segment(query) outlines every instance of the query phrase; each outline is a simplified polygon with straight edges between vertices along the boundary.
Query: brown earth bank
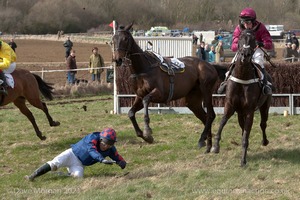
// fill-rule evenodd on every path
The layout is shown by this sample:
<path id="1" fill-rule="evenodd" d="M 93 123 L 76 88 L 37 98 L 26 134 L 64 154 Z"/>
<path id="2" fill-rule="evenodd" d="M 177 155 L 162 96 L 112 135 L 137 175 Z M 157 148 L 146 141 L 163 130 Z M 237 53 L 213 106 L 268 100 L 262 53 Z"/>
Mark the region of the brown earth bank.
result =
<path id="1" fill-rule="evenodd" d="M 54 72 L 46 72 L 42 74 L 42 70 L 66 70 L 65 55 L 65 49 L 63 46 L 63 40 L 56 41 L 46 40 L 24 39 L 15 39 L 17 46 L 16 52 L 17 56 L 17 67 L 26 69 L 44 77 L 42 78 L 47 82 L 62 85 L 66 83 L 66 71 Z M 73 41 L 73 48 L 76 52 L 76 59 L 78 68 L 87 68 L 89 58 L 92 53 L 93 47 L 98 47 L 100 53 L 103 57 L 107 66 L 111 65 L 112 56 L 112 52 L 110 46 L 104 43 L 86 43 Z M 77 79 L 91 80 L 90 75 L 87 70 L 77 72 Z M 102 78 L 104 81 L 106 73 L 102 73 Z M 3 40 L 7 42 L 7 40 Z"/>

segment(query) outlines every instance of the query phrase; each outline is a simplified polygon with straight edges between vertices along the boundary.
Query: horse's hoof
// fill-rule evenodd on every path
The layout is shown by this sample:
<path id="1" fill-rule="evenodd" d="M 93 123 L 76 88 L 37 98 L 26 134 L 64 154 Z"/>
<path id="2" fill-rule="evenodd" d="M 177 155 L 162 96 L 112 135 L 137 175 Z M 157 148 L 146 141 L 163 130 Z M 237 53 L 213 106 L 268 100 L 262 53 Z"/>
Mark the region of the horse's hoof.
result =
<path id="1" fill-rule="evenodd" d="M 60 122 L 56 121 L 58 122 L 54 121 L 53 122 L 51 125 L 52 126 L 59 126 L 60 124 Z"/>
<path id="2" fill-rule="evenodd" d="M 207 150 L 206 148 L 205 154 L 207 154 L 211 152 L 211 149 L 209 147 Z"/>
<path id="3" fill-rule="evenodd" d="M 246 167 L 246 162 L 242 161 L 240 167 Z"/>
<path id="4" fill-rule="evenodd" d="M 206 146 L 206 145 L 205 141 L 199 141 L 198 143 L 198 147 L 201 148 Z"/>
<path id="5" fill-rule="evenodd" d="M 146 137 L 144 136 L 143 138 L 147 143 L 152 144 L 154 142 L 154 138 L 150 135 Z"/>
<path id="6" fill-rule="evenodd" d="M 38 137 L 42 140 L 46 140 L 48 138 L 45 136 L 40 136 Z"/>
<path id="7" fill-rule="evenodd" d="M 211 152 L 216 153 L 216 154 L 220 152 L 220 148 L 218 147 L 212 147 Z"/>
<path id="8" fill-rule="evenodd" d="M 262 143 L 263 146 L 267 146 L 269 143 L 269 141 L 267 140 L 263 140 Z"/>

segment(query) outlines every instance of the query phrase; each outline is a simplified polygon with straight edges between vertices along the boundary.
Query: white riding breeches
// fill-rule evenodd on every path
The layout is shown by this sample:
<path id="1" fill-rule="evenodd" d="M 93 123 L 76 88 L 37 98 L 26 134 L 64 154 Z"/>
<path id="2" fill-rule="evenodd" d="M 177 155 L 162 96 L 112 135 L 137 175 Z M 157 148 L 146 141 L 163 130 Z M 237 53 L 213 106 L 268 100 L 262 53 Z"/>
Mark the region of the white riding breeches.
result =
<path id="1" fill-rule="evenodd" d="M 51 161 L 46 162 L 51 166 L 51 170 L 54 171 L 55 171 L 59 168 L 63 167 L 67 167 L 67 169 L 71 176 L 79 178 L 82 178 L 83 176 L 84 171 L 84 167 L 81 162 L 73 152 L 71 148 L 66 150 L 57 156 Z"/>
<path id="2" fill-rule="evenodd" d="M 255 63 L 259 64 L 262 67 L 260 68 L 264 68 L 264 52 L 260 49 L 262 48 L 257 48 L 254 53 L 252 57 L 252 61 Z M 234 63 L 235 62 L 237 58 L 238 52 L 237 52 L 232 60 L 231 64 L 232 63 Z"/>
<path id="3" fill-rule="evenodd" d="M 3 69 L 3 73 L 10 74 L 16 69 L 16 62 L 12 62 L 9 67 L 10 68 L 8 68 L 4 70 Z"/>
<path id="4" fill-rule="evenodd" d="M 262 69 L 263 67 L 264 69 L 264 53 L 261 48 L 257 48 L 254 53 L 252 57 L 252 61 L 260 65 Z"/>

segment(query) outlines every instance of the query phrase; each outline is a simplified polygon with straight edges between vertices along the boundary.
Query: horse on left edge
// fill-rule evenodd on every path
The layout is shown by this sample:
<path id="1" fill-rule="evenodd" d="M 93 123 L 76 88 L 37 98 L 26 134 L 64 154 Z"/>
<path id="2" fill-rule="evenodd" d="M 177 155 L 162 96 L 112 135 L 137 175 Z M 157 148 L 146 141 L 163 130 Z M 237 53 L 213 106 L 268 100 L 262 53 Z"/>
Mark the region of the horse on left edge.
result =
<path id="1" fill-rule="evenodd" d="M 43 136 L 36 123 L 35 119 L 33 115 L 26 105 L 26 100 L 32 105 L 37 108 L 42 110 L 46 115 L 49 122 L 50 126 L 59 126 L 61 122 L 54 121 L 50 115 L 47 107 L 45 103 L 41 101 L 39 90 L 45 98 L 49 100 L 53 100 L 53 91 L 52 93 L 53 88 L 47 83 L 42 80 L 42 78 L 35 74 L 30 73 L 28 70 L 22 69 L 17 69 L 11 74 L 14 80 L 14 88 L 8 87 L 7 89 L 8 95 L 6 96 L 2 94 L 0 97 L 0 106 L 3 106 L 13 102 L 15 106 L 17 106 L 21 112 L 23 114 L 27 117 L 32 124 L 35 130 L 36 134 L 41 140 L 45 140 L 47 137 Z"/>
<path id="2" fill-rule="evenodd" d="M 153 143 L 152 130 L 149 125 L 150 121 L 148 110 L 149 103 L 166 103 L 173 100 L 184 98 L 186 105 L 205 126 L 198 143 L 199 147 L 207 146 L 206 152 L 210 152 L 212 145 L 212 136 L 211 129 L 215 114 L 212 103 L 212 94 L 218 79 L 223 79 L 228 68 L 216 65 L 212 65 L 195 57 L 186 57 L 177 59 L 185 64 L 184 72 L 175 74 L 164 72 L 160 67 L 161 63 L 157 59 L 151 52 L 144 52 L 135 41 L 130 31 L 132 24 L 125 27 L 121 25 L 112 39 L 113 52 L 113 58 L 118 66 L 128 66 L 131 74 L 129 79 L 132 89 L 135 93 L 136 97 L 133 105 L 128 113 L 128 115 L 134 127 L 137 136 L 142 138 L 149 143 Z M 141 130 L 135 118 L 135 113 L 144 107 L 144 123 L 145 121 L 144 131 Z M 202 103 L 206 105 L 207 111 L 204 110 Z"/>

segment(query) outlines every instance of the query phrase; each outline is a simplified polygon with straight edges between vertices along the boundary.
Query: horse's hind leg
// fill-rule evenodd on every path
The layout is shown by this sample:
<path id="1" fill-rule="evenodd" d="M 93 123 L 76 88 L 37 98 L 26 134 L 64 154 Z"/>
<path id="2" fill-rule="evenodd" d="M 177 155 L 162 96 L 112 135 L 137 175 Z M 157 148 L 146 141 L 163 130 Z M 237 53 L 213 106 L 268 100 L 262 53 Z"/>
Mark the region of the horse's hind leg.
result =
<path id="1" fill-rule="evenodd" d="M 205 140 L 207 140 L 207 146 L 206 153 L 209 153 L 212 146 L 212 139 L 211 126 L 212 122 L 214 119 L 215 115 L 210 118 L 204 110 L 201 104 L 202 100 L 200 97 L 201 96 L 200 94 L 190 93 L 186 98 L 186 106 L 194 113 L 197 118 L 201 120 L 205 127 L 202 133 L 198 142 L 199 149 L 205 146 L 206 146 Z"/>
<path id="2" fill-rule="evenodd" d="M 46 105 L 46 103 L 42 102 L 38 96 L 34 96 L 36 97 L 27 97 L 28 102 L 35 107 L 43 111 L 45 114 L 48 120 L 50 126 L 59 126 L 60 124 L 60 122 L 56 121 L 53 120 L 49 113 L 48 109 Z"/>
<path id="3" fill-rule="evenodd" d="M 30 110 L 28 109 L 25 103 L 25 98 L 21 97 L 17 98 L 14 102 L 14 104 L 18 107 L 22 114 L 24 114 L 29 120 L 32 124 L 35 130 L 36 134 L 41 140 L 45 140 L 46 138 L 47 137 L 43 136 L 37 125 L 34 117 Z"/>
<path id="4" fill-rule="evenodd" d="M 53 120 L 48 111 L 48 109 L 46 105 L 46 103 L 42 102 L 41 102 L 43 106 L 43 109 L 42 109 L 46 115 L 50 126 L 59 126 L 60 124 L 60 122 L 56 121 Z"/>

